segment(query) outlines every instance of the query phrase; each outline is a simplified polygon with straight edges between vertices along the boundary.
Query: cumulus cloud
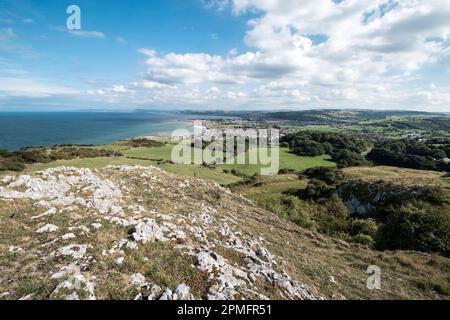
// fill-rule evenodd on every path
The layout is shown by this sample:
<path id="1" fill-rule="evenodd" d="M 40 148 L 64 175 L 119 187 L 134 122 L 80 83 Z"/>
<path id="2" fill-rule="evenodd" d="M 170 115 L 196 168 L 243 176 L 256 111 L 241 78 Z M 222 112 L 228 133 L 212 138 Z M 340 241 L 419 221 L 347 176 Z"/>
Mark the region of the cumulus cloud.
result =
<path id="1" fill-rule="evenodd" d="M 400 108 L 448 111 L 450 100 L 448 83 L 441 83 L 422 75 L 426 67 L 444 66 L 443 70 L 450 70 L 450 4 L 448 0 L 301 0 L 199 0 L 206 9 L 225 11 L 249 18 L 245 35 L 242 40 L 246 47 L 238 49 L 230 48 L 227 54 L 220 55 L 203 52 L 174 52 L 162 53 L 150 48 L 140 48 L 145 67 L 141 77 L 135 82 L 88 90 L 88 95 L 100 101 L 125 101 L 130 103 L 147 105 L 231 107 L 278 108 L 290 107 L 295 108 L 344 107 L 367 108 Z M 89 37 L 104 38 L 104 34 L 93 31 L 80 31 L 73 35 Z M 13 29 L 0 29 L 0 38 L 6 41 L 15 35 Z M 124 39 L 118 37 L 116 41 L 123 44 Z M 432 86 L 426 81 L 434 82 Z"/>
<path id="2" fill-rule="evenodd" d="M 250 50 L 239 55 L 233 48 L 227 56 L 219 56 L 206 53 L 171 53 L 160 56 L 154 50 L 140 51 L 148 56 L 146 78 L 151 83 L 184 85 L 188 87 L 209 85 L 220 88 L 222 99 L 226 105 L 227 98 L 235 101 L 240 96 L 247 103 L 262 105 L 282 106 L 289 105 L 307 106 L 404 107 L 412 107 L 411 103 L 423 103 L 422 108 L 439 105 L 443 107 L 450 102 L 445 100 L 449 96 L 414 88 L 414 74 L 420 75 L 421 67 L 436 63 L 448 65 L 449 57 L 448 41 L 450 34 L 450 7 L 448 1 L 428 0 L 348 0 L 342 1 L 318 0 L 233 0 L 229 1 L 203 1 L 205 6 L 219 10 L 231 6 L 233 15 L 241 15 L 250 12 L 256 17 L 249 21 L 244 41 Z M 246 94 L 226 94 L 229 86 L 239 86 L 238 91 Z M 206 101 L 213 92 L 204 92 Z M 436 98 L 432 104 L 429 98 Z M 216 91 L 214 97 L 219 97 Z"/>

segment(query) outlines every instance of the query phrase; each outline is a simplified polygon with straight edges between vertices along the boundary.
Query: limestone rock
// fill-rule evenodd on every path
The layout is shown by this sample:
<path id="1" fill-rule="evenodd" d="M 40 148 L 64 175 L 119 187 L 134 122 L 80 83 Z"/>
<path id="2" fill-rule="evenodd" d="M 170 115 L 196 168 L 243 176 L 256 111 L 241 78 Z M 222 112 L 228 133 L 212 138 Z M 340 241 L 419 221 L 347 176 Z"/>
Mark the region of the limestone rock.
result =
<path id="1" fill-rule="evenodd" d="M 46 224 L 46 225 L 40 228 L 36 231 L 36 233 L 41 234 L 45 233 L 49 233 L 56 232 L 60 228 L 55 225 L 51 224 Z"/>

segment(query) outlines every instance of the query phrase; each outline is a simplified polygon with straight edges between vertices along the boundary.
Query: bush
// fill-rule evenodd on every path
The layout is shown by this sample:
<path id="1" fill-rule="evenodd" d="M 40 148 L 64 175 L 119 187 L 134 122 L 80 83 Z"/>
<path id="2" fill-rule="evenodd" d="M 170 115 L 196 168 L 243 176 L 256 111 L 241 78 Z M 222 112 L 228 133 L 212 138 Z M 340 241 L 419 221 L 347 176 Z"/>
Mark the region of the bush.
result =
<path id="1" fill-rule="evenodd" d="M 257 205 L 286 219 L 300 226 L 312 230 L 316 230 L 317 226 L 315 222 L 309 213 L 311 210 L 308 209 L 308 205 L 297 198 L 293 196 L 288 195 L 276 194 L 270 194 L 259 198 L 255 201 Z"/>
<path id="2" fill-rule="evenodd" d="M 295 194 L 301 199 L 306 200 L 318 200 L 324 198 L 328 198 L 332 196 L 335 191 L 335 187 L 326 183 L 326 182 L 316 179 L 311 179 L 308 183 L 307 188 L 298 190 Z"/>
<path id="3" fill-rule="evenodd" d="M 160 141 L 150 139 L 142 138 L 136 138 L 128 140 L 127 139 L 127 144 L 133 147 L 161 147 L 165 146 L 165 143 Z"/>
<path id="4" fill-rule="evenodd" d="M 23 162 L 23 160 L 16 158 L 0 158 L 0 171 L 14 171 L 19 172 L 25 169 L 25 165 Z"/>
<path id="5" fill-rule="evenodd" d="M 332 155 L 334 161 L 341 167 L 361 165 L 369 164 L 361 154 L 368 149 L 369 145 L 367 142 L 362 139 L 351 137 L 344 134 L 324 132 L 298 132 L 296 133 L 287 135 L 281 138 L 280 142 L 284 146 L 288 145 L 291 151 L 295 154 L 302 156 L 316 156 L 326 154 Z"/>
<path id="6" fill-rule="evenodd" d="M 305 176 L 309 178 L 312 178 L 320 180 L 330 185 L 337 185 L 341 183 L 345 180 L 346 180 L 346 177 L 342 170 L 336 169 L 338 168 L 328 167 L 315 167 L 303 171 L 300 176 Z"/>
<path id="7" fill-rule="evenodd" d="M 428 144 L 412 140 L 392 140 L 388 141 L 384 141 L 376 144 L 367 157 L 374 162 L 378 164 L 410 168 L 415 169 L 444 171 L 450 169 L 450 164 L 440 161 L 447 156 L 449 145 L 441 146 L 436 146 L 433 144 Z"/>
<path id="8" fill-rule="evenodd" d="M 359 234 L 357 235 L 352 237 L 352 242 L 357 243 L 368 246 L 369 247 L 373 247 L 375 243 L 374 239 L 369 235 L 365 234 Z"/>
<path id="9" fill-rule="evenodd" d="M 434 206 L 421 202 L 423 203 L 410 204 L 397 208 L 391 212 L 387 219 L 386 223 L 379 228 L 376 238 L 376 247 L 381 250 L 390 249 L 414 250 L 426 252 L 438 252 L 450 258 L 450 206 Z"/>
<path id="10" fill-rule="evenodd" d="M 318 232 L 324 233 L 328 235 L 338 237 L 347 240 L 346 238 L 350 238 L 347 236 L 348 216 L 348 211 L 341 199 L 333 195 L 331 198 L 317 202 L 313 218 L 316 222 L 318 226 Z"/>
<path id="11" fill-rule="evenodd" d="M 371 218 L 367 218 L 369 219 L 354 219 L 350 222 L 348 231 L 350 234 L 354 236 L 362 234 L 370 236 L 373 239 L 376 235 L 378 228 L 377 224 L 375 220 Z"/>

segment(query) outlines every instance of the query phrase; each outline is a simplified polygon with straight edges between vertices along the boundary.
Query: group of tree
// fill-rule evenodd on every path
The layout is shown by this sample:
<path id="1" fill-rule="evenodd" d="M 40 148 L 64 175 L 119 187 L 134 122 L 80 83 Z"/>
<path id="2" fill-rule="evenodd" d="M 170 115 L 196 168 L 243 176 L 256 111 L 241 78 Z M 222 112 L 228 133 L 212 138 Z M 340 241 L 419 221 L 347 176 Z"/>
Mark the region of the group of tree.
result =
<path id="1" fill-rule="evenodd" d="M 363 139 L 358 138 L 339 133 L 329 132 L 315 132 L 303 131 L 283 136 L 280 140 L 280 146 L 289 148 L 294 154 L 301 156 L 317 156 L 326 154 L 331 155 L 332 159 L 341 167 L 367 165 L 368 163 L 363 154 L 369 147 L 369 143 Z"/>
<path id="2" fill-rule="evenodd" d="M 367 156 L 367 158 L 377 164 L 395 166 L 416 169 L 442 171 L 450 171 L 450 165 L 446 159 L 446 158 L 450 158 L 450 144 L 437 144 L 421 142 L 420 141 L 403 139 L 404 140 L 390 140 L 377 143 Z"/>

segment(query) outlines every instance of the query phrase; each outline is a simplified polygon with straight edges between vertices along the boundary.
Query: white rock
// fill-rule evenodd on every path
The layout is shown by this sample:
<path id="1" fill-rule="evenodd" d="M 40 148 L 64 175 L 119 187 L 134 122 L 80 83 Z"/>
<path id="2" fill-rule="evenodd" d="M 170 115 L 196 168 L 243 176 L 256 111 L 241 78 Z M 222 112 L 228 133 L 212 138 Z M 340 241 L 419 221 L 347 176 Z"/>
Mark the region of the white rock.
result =
<path id="1" fill-rule="evenodd" d="M 51 215 L 55 214 L 57 211 L 57 209 L 53 207 L 51 208 L 47 211 L 39 215 L 31 217 L 31 220 L 35 220 L 43 218 L 48 216 Z"/>
<path id="2" fill-rule="evenodd" d="M 337 284 L 337 282 L 334 277 L 335 276 L 329 276 L 329 281 L 334 284 Z"/>
<path id="3" fill-rule="evenodd" d="M 156 285 L 152 285 L 149 291 L 149 294 L 147 298 L 149 300 L 155 300 L 161 295 L 161 291 L 162 291 L 161 287 L 160 287 Z"/>
<path id="4" fill-rule="evenodd" d="M 163 234 L 164 228 L 159 225 L 152 219 L 145 219 L 138 223 L 135 227 L 134 231 L 132 235 L 134 240 L 142 243 L 153 242 L 157 240 L 161 241 L 165 241 L 166 239 Z"/>
<path id="5" fill-rule="evenodd" d="M 38 202 L 37 202 L 33 204 L 33 207 L 37 208 L 44 207 L 51 207 L 51 204 L 47 201 L 43 200 Z"/>
<path id="6" fill-rule="evenodd" d="M 46 225 L 37 230 L 36 233 L 40 234 L 45 233 L 49 233 L 56 232 L 60 228 L 52 224 L 46 224 Z"/>
<path id="7" fill-rule="evenodd" d="M 23 251 L 23 249 L 21 247 L 17 246 L 9 246 L 8 250 L 9 250 L 10 253 L 18 253 Z"/>
<path id="8" fill-rule="evenodd" d="M 53 274 L 52 273 L 51 279 L 59 279 L 65 276 L 81 274 L 80 268 L 76 265 L 74 264 L 70 264 L 70 265 L 62 267 L 59 271 Z"/>
<path id="9" fill-rule="evenodd" d="M 80 300 L 80 299 L 77 293 L 75 292 L 72 293 L 66 296 L 66 300 L 71 301 L 76 301 Z"/>
<path id="10" fill-rule="evenodd" d="M 24 296 L 18 299 L 21 300 L 33 300 L 33 296 L 34 297 L 36 293 L 31 293 L 29 294 Z"/>
<path id="11" fill-rule="evenodd" d="M 59 284 L 52 293 L 51 296 L 56 296 L 56 298 L 61 290 L 68 291 L 74 291 L 62 298 L 69 299 L 75 297 L 73 294 L 77 291 L 84 291 L 88 296 L 88 300 L 95 300 L 94 288 L 94 284 L 93 279 L 95 278 L 90 278 L 86 279 L 85 275 L 79 274 L 70 277 L 66 280 Z"/>
<path id="12" fill-rule="evenodd" d="M 172 296 L 173 294 L 171 290 L 167 288 L 166 288 L 162 295 L 161 294 L 160 300 L 172 300 Z"/>
<path id="13" fill-rule="evenodd" d="M 57 256 L 69 256 L 75 259 L 80 259 L 84 257 L 87 251 L 88 246 L 86 245 L 82 245 L 72 244 L 61 248 L 59 248 L 55 251 L 53 251 L 50 255 L 50 257 Z"/>
<path id="14" fill-rule="evenodd" d="M 136 273 L 128 277 L 128 280 L 129 282 L 137 287 L 141 287 L 146 285 L 147 283 L 145 276 L 140 273 Z"/>
<path id="15" fill-rule="evenodd" d="M 201 251 L 201 252 L 197 254 L 197 268 L 204 271 L 212 272 L 218 270 L 222 266 L 225 264 L 224 259 L 219 255 L 213 252 L 211 252 Z"/>
<path id="16" fill-rule="evenodd" d="M 174 292 L 173 296 L 173 300 L 192 300 L 192 295 L 191 295 L 189 286 L 183 283 L 183 284 L 178 285 Z"/>
<path id="17" fill-rule="evenodd" d="M 63 240 L 67 240 L 76 238 L 76 235 L 72 233 L 67 233 L 66 235 L 65 233 L 62 237 Z"/>

